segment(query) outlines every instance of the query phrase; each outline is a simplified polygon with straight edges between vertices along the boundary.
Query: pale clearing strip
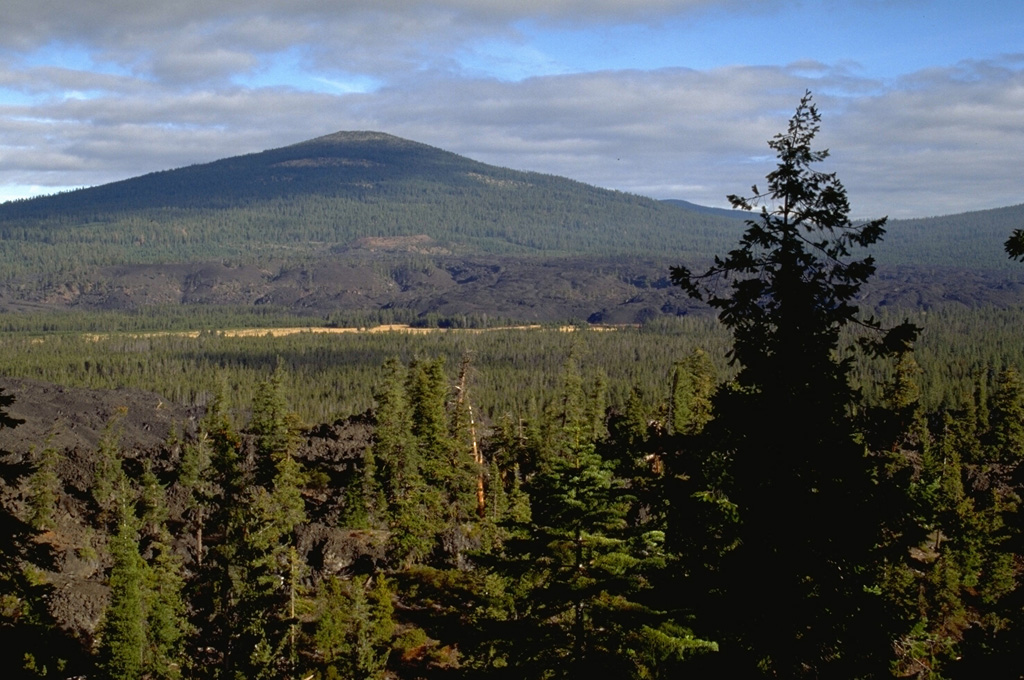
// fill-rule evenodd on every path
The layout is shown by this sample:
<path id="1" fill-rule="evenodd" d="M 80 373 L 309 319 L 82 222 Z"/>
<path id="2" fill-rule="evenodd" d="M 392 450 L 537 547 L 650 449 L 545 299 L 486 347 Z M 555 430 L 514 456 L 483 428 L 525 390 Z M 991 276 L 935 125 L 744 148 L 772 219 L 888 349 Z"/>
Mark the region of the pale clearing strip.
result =
<path id="1" fill-rule="evenodd" d="M 457 329 L 412 327 L 406 324 L 389 324 L 372 327 L 300 327 L 229 329 L 213 331 L 224 337 L 279 337 L 303 333 L 318 334 L 363 333 L 380 333 L 395 332 L 415 334 L 423 334 L 443 332 L 479 333 L 508 330 L 534 330 L 544 328 L 539 324 L 473 329 Z M 155 332 L 116 334 L 136 338 L 177 337 L 198 338 L 202 331 L 161 331 Z M 587 330 L 600 331 L 613 331 L 633 326 L 590 325 Z M 85 334 L 86 338 L 96 342 L 110 338 L 113 334 Z M 578 326 L 564 325 L 556 329 L 562 332 L 572 332 L 577 330 Z"/>

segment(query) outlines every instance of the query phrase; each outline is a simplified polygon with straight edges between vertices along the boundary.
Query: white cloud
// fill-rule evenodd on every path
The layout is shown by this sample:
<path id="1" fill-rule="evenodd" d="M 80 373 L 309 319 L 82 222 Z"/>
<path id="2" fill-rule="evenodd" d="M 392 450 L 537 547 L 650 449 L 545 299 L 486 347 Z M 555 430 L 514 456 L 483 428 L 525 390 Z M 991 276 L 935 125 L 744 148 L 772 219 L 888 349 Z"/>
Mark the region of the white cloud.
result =
<path id="1" fill-rule="evenodd" d="M 482 3 L 477 0 L 333 0 L 214 0 L 155 3 L 138 0 L 6 0 L 0 44 L 0 186 L 61 187 L 95 184 L 158 170 L 284 145 L 343 129 L 378 129 L 508 167 L 556 173 L 610 188 L 724 206 L 727 193 L 742 192 L 772 167 L 765 140 L 781 130 L 805 88 L 813 90 L 824 117 L 821 142 L 834 151 L 830 165 L 847 184 L 856 213 L 901 216 L 956 211 L 1022 202 L 1017 166 L 1024 152 L 1020 113 L 1024 108 L 1024 56 L 1003 56 L 934 68 L 886 81 L 864 77 L 854 63 L 804 59 L 788 64 L 707 69 L 673 68 L 572 73 L 528 42 L 520 31 L 523 22 L 579 27 L 593 22 L 650 22 L 717 8 L 763 12 L 793 4 L 784 0 L 577 0 Z M 859 0 L 881 6 L 890 0 Z M 509 75 L 513 83 L 487 73 Z"/>

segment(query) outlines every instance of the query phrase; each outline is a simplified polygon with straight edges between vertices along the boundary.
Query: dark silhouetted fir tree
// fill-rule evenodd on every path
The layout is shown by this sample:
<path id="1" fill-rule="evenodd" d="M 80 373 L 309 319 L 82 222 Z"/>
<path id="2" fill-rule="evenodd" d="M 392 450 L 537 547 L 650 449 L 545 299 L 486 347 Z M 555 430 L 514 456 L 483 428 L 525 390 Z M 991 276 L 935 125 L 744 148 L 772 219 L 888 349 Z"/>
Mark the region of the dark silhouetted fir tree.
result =
<path id="1" fill-rule="evenodd" d="M 779 159 L 763 193 L 754 185 L 752 197 L 729 196 L 734 208 L 761 211 L 749 221 L 738 246 L 699 275 L 684 267 L 672 268 L 672 280 L 693 297 L 707 302 L 734 336 L 730 359 L 740 367 L 734 383 L 716 395 L 713 446 L 726 471 L 713 493 L 724 495 L 738 512 L 734 544 L 724 555 L 701 622 L 714 625 L 724 653 L 721 660 L 740 674 L 762 673 L 770 677 L 864 677 L 884 672 L 889 643 L 878 620 L 879 597 L 870 593 L 872 555 L 880 520 L 873 515 L 870 467 L 850 410 L 859 399 L 849 380 L 852 357 L 841 355 L 840 332 L 849 325 L 879 326 L 860 319 L 856 295 L 875 270 L 871 257 L 851 261 L 851 252 L 881 240 L 885 219 L 853 224 L 845 189 L 836 176 L 814 168 L 829 152 L 812 148 L 821 118 L 808 92 L 784 131 L 768 142 Z M 915 328 L 902 324 L 877 342 L 883 348 L 902 348 L 915 337 Z"/>

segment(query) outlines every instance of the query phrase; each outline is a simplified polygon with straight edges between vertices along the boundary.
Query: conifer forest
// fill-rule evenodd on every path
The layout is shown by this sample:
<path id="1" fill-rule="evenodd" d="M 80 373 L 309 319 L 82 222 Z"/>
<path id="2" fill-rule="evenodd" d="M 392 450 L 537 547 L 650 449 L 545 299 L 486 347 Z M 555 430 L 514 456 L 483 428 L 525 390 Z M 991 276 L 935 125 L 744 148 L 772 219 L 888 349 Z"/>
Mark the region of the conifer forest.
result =
<path id="1" fill-rule="evenodd" d="M 26 308 L 0 315 L 0 659 L 3 677 L 216 680 L 671 678 L 1024 678 L 1024 305 L 868 306 L 863 299 L 877 277 L 872 248 L 886 240 L 886 219 L 854 221 L 841 179 L 820 169 L 829 154 L 815 145 L 821 116 L 808 93 L 783 131 L 768 141 L 777 167 L 746 194 L 728 197 L 744 215 L 714 257 L 680 260 L 662 273 L 668 286 L 700 311 L 653 315 L 638 324 L 536 323 L 473 313 L 409 327 L 412 313 L 394 307 L 333 317 L 237 307 L 53 312 Z M 1021 232 L 1007 230 L 997 266 L 1023 268 Z M 327 332 L 400 323 L 402 331 Z M 20 220 L 35 219 L 29 204 L 16 206 Z M 248 335 L 223 331 L 245 325 L 258 327 Z M 635 210 L 634 199 L 619 197 L 621 211 Z"/>

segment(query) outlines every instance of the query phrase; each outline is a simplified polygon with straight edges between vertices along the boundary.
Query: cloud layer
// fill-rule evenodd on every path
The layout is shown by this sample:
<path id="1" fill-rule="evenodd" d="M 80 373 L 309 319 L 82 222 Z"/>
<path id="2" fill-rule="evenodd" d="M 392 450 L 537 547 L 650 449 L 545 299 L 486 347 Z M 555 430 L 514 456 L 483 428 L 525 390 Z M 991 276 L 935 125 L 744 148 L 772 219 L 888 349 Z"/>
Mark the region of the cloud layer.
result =
<path id="1" fill-rule="evenodd" d="M 820 141 L 833 152 L 828 169 L 837 171 L 848 189 L 857 215 L 919 216 L 1007 205 L 1023 201 L 1017 164 L 1024 155 L 1024 55 L 996 55 L 881 79 L 869 77 L 850 64 L 807 61 L 786 64 L 590 71 L 547 65 L 532 77 L 519 78 L 471 67 L 481 50 L 504 50 L 515 60 L 545 59 L 530 52 L 529 26 L 580 27 L 598 23 L 649 22 L 727 10 L 744 3 L 673 0 L 522 2 L 513 9 L 467 0 L 439 0 L 431 3 L 301 0 L 233 0 L 198 2 L 8 0 L 0 43 L 0 187 L 57 188 L 96 184 L 149 172 L 288 144 L 340 130 L 373 129 L 403 136 L 503 166 L 554 173 L 599 185 L 663 198 L 674 197 L 723 206 L 725 194 L 742 192 L 772 167 L 765 141 L 781 130 L 804 90 L 812 89 L 824 117 Z"/>

